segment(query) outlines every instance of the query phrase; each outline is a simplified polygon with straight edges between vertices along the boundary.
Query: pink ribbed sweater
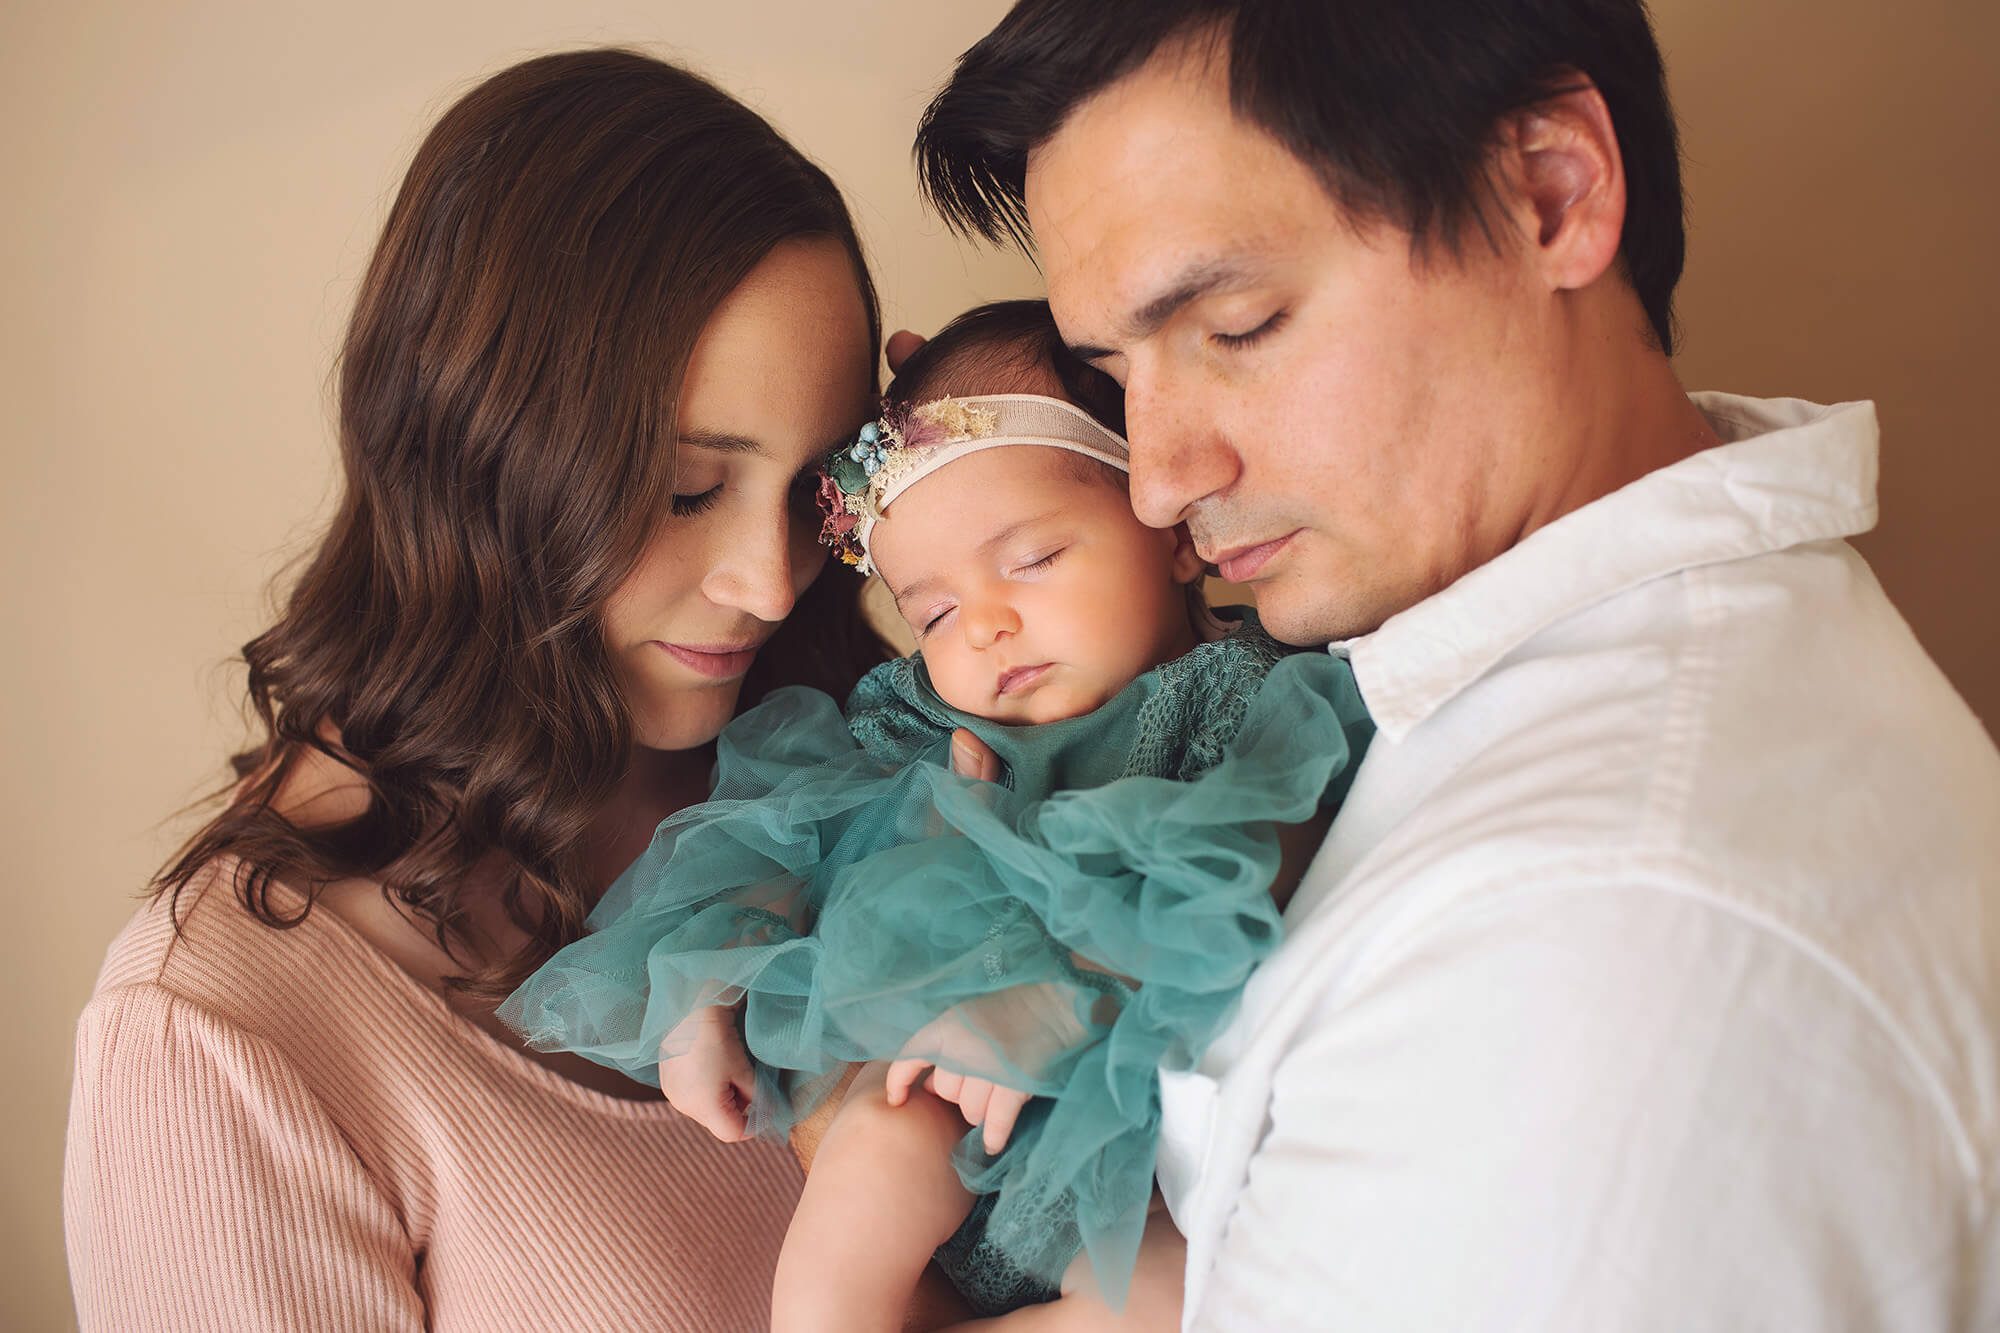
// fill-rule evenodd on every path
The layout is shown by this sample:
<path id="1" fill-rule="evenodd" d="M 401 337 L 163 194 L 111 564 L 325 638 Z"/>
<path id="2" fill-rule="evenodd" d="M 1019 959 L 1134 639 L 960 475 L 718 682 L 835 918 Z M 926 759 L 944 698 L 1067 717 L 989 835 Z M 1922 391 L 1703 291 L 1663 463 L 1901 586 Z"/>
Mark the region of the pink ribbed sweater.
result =
<path id="1" fill-rule="evenodd" d="M 802 1181 L 787 1151 L 764 1143 L 724 1146 L 659 1102 L 624 1101 L 571 1083 L 472 1025 L 329 913 L 315 910 L 298 929 L 275 930 L 251 918 L 225 885 L 182 897 L 183 935 L 176 941 L 162 905 L 145 907 L 114 943 L 80 1024 L 66 1160 L 65 1219 L 73 1286 L 84 1329 L 362 1330 L 645 1329 L 742 1333 L 767 1326 L 770 1274 Z"/>

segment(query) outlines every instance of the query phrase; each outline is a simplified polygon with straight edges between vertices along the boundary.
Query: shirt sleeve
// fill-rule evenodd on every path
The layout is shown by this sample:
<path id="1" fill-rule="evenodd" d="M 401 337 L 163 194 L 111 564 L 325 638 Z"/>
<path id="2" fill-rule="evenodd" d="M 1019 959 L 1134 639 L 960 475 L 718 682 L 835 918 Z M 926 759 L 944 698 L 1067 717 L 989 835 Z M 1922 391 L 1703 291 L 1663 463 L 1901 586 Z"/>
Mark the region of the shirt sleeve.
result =
<path id="1" fill-rule="evenodd" d="M 1324 995 L 1276 1059 L 1264 1126 L 1186 1323 L 1192 1329 L 1411 1329 L 1961 1328 L 1969 1260 L 1993 1239 L 1965 1208 L 1969 1150 L 1934 1079 L 1870 1002 L 1865 986 L 1776 924 L 1751 920 L 1677 888 L 1584 882 L 1486 894 L 1386 962 Z"/>
<path id="2" fill-rule="evenodd" d="M 299 1073 L 278 1051 L 155 984 L 112 989 L 94 1000 L 80 1021 L 65 1160 L 65 1229 L 78 1322 L 84 1330 L 422 1329 L 425 1315 L 416 1285 L 417 1263 L 401 1223 Z"/>

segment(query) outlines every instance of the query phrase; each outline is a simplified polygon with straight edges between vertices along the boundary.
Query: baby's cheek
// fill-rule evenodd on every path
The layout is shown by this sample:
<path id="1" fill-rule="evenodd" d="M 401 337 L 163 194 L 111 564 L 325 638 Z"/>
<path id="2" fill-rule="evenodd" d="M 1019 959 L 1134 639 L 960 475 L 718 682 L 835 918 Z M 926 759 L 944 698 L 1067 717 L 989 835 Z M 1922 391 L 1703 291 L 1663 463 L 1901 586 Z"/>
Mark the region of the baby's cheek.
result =
<path id="1" fill-rule="evenodd" d="M 951 706 L 967 712 L 979 712 L 978 705 L 981 701 L 969 678 L 971 674 L 966 664 L 948 657 L 944 661 L 927 660 L 933 685 L 942 699 Z"/>

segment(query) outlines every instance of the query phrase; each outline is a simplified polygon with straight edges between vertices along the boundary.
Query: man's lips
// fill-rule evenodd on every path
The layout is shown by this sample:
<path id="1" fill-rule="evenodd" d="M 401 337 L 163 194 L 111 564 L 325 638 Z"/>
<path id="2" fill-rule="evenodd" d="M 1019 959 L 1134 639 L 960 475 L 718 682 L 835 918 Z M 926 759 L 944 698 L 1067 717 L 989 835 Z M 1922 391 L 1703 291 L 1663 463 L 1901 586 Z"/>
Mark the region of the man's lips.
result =
<path id="1" fill-rule="evenodd" d="M 1298 534 L 1295 530 L 1282 537 L 1255 545 L 1235 547 L 1218 553 L 1212 558 L 1223 578 L 1232 582 L 1248 582 Z"/>
<path id="2" fill-rule="evenodd" d="M 653 641 L 670 657 L 700 674 L 715 679 L 730 679 L 744 674 L 752 664 L 762 641 L 743 643 L 682 644 Z"/>
<path id="3" fill-rule="evenodd" d="M 1001 696 L 1023 691 L 1039 681 L 1052 667 L 1051 662 L 1038 665 L 1012 668 L 1002 673 L 996 685 L 996 693 Z"/>

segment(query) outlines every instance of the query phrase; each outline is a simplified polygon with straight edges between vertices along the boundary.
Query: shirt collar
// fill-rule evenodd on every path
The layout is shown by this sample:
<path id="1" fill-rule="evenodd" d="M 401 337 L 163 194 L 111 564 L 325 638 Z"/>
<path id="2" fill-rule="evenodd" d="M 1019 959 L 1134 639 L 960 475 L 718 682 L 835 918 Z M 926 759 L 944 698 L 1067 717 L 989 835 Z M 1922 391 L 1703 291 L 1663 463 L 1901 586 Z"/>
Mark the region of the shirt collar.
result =
<path id="1" fill-rule="evenodd" d="M 1724 443 L 1649 474 L 1552 522 L 1433 596 L 1393 616 L 1370 634 L 1330 644 L 1330 651 L 1350 659 L 1368 710 L 1386 739 L 1399 740 L 1514 649 L 1560 619 L 1650 580 L 1675 572 L 1867 531 L 1876 521 L 1878 422 L 1870 401 L 1823 406 L 1795 399 L 1756 399 L 1718 393 L 1690 395 Z"/>

